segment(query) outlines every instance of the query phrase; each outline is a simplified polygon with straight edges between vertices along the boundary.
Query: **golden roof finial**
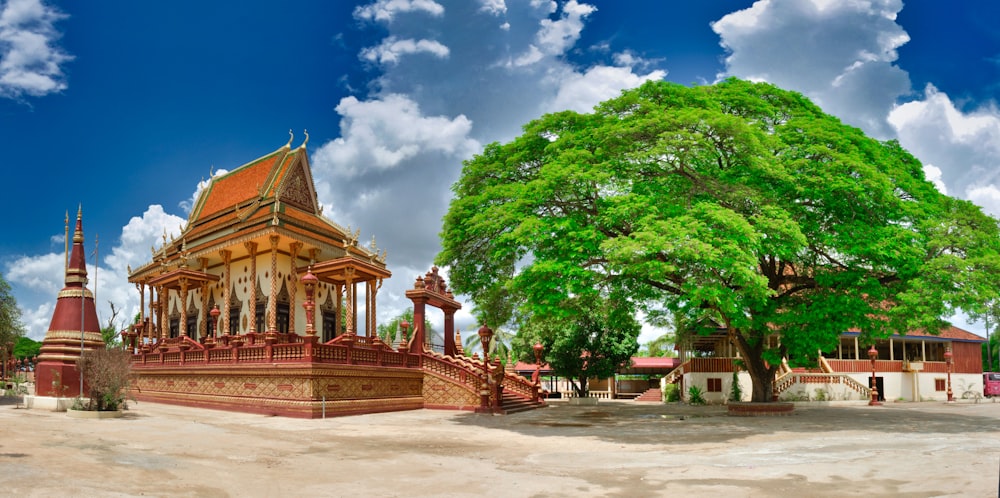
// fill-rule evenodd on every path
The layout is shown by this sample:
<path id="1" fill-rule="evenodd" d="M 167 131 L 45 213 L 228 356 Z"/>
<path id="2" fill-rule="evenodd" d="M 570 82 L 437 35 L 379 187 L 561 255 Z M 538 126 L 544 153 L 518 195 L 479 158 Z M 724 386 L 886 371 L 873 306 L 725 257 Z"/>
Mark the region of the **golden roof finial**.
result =
<path id="1" fill-rule="evenodd" d="M 306 146 L 309 140 L 309 135 L 307 130 L 304 130 L 305 139 L 304 142 L 298 147 L 304 149 Z"/>
<path id="2" fill-rule="evenodd" d="M 290 148 L 290 146 L 294 138 L 294 137 L 293 133 L 291 129 L 289 129 L 289 133 L 290 137 L 288 143 L 283 147 L 288 148 Z"/>

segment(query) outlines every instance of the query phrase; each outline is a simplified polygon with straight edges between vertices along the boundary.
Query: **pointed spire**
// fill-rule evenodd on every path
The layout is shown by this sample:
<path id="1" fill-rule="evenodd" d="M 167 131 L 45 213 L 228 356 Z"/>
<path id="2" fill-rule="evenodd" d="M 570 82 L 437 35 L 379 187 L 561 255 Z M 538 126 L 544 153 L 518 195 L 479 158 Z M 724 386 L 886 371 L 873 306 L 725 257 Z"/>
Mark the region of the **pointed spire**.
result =
<path id="1" fill-rule="evenodd" d="M 289 131 L 289 135 L 290 137 L 288 143 L 283 147 L 285 148 L 289 148 L 290 150 L 290 147 L 294 138 L 294 135 L 291 129 Z"/>
<path id="2" fill-rule="evenodd" d="M 73 244 L 66 270 L 65 277 L 65 283 L 66 287 L 84 287 L 87 279 L 87 273 L 85 260 L 86 256 L 83 245 L 84 239 L 82 225 L 82 203 L 78 210 L 77 219 L 73 237 Z"/>
<path id="3" fill-rule="evenodd" d="M 303 142 L 299 147 L 300 149 L 304 149 L 308 143 L 309 139 L 309 135 L 307 130 L 304 130 L 304 132 L 305 138 Z"/>

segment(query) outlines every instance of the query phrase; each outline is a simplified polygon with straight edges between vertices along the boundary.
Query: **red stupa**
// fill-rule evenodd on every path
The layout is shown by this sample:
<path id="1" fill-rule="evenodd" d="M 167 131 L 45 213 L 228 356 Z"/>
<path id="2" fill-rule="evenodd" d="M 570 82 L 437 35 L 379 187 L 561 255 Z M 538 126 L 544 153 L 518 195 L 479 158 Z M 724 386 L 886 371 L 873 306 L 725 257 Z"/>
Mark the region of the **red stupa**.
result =
<path id="1" fill-rule="evenodd" d="M 82 208 L 78 212 L 71 253 L 66 266 L 65 286 L 59 293 L 49 328 L 42 343 L 36 371 L 36 394 L 40 396 L 63 397 L 75 397 L 80 395 L 80 375 L 76 363 L 83 349 L 95 349 L 104 347 L 93 295 L 86 287 L 87 280 L 86 257 L 83 245 Z"/>

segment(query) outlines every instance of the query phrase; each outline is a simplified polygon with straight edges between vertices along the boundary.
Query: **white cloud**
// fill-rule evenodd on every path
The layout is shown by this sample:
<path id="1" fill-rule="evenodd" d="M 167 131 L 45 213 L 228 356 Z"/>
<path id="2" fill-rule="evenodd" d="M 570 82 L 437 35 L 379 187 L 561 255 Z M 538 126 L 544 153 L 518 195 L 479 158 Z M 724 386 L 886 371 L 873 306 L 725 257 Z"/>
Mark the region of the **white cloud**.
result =
<path id="1" fill-rule="evenodd" d="M 0 90 L 0 97 L 19 99 L 24 96 L 40 96 L 63 90 L 67 87 L 61 65 L 72 58 L 54 44 L 61 34 L 54 28 L 54 23 L 66 17 L 56 9 L 46 6 L 39 0 L 10 0 L 0 6 Z"/>
<path id="2" fill-rule="evenodd" d="M 903 146 L 926 164 L 931 164 L 940 171 L 940 179 L 947 187 L 949 192 L 964 193 L 973 191 L 977 188 L 1000 184 L 1000 110 L 991 104 L 966 112 L 958 109 L 947 95 L 938 91 L 933 85 L 927 85 L 923 100 L 916 100 L 894 107 L 887 118 Z"/>
<path id="3" fill-rule="evenodd" d="M 449 56 L 449 48 L 437 41 L 424 39 L 417 40 L 411 39 L 398 39 L 391 36 L 386 38 L 377 46 L 363 49 L 359 55 L 362 60 L 382 64 L 395 64 L 399 62 L 402 56 L 412 54 L 427 53 L 443 59 Z"/>
<path id="4" fill-rule="evenodd" d="M 550 102 L 546 111 L 573 110 L 580 112 L 590 112 L 599 103 L 619 95 L 623 89 L 636 87 L 648 80 L 660 80 L 666 75 L 666 71 L 656 70 L 644 75 L 634 74 L 630 68 L 624 67 L 595 66 L 582 73 L 570 71 L 558 75 L 559 86 L 555 98 Z"/>
<path id="5" fill-rule="evenodd" d="M 941 169 L 931 164 L 928 163 L 923 165 L 923 171 L 927 180 L 933 183 L 940 192 L 947 195 L 947 187 L 942 178 L 942 173 Z"/>
<path id="6" fill-rule="evenodd" d="M 55 296 L 64 285 L 65 273 L 65 257 L 63 253 L 50 253 L 38 256 L 22 256 L 10 263 L 5 273 L 10 282 L 18 284 L 32 290 L 49 294 Z"/>
<path id="7" fill-rule="evenodd" d="M 444 7 L 432 0 L 377 0 L 377 1 L 367 5 L 356 7 L 353 14 L 356 19 L 391 23 L 397 15 L 401 13 L 422 12 L 435 16 L 441 16 L 444 12 Z"/>
<path id="8" fill-rule="evenodd" d="M 481 6 L 480 10 L 498 16 L 506 14 L 507 8 L 505 0 L 480 0 Z"/>
<path id="9" fill-rule="evenodd" d="M 563 54 L 577 42 L 584 27 L 584 19 L 597 10 L 594 6 L 579 3 L 574 0 L 570 0 L 563 6 L 560 18 L 556 20 L 542 19 L 539 23 L 540 27 L 535 36 L 535 41 L 526 52 L 514 59 L 514 65 L 521 66 L 533 64 L 540 61 L 546 56 L 558 56 Z"/>
<path id="10" fill-rule="evenodd" d="M 440 152 L 461 158 L 470 155 L 481 147 L 477 141 L 468 136 L 473 123 L 463 115 L 450 118 L 443 116 L 424 116 L 417 103 L 404 95 L 391 94 L 381 98 L 362 102 L 354 97 L 343 98 L 335 110 L 341 115 L 341 137 L 325 144 L 314 153 L 313 164 L 315 169 L 331 172 L 334 176 L 351 177 L 362 173 L 364 168 L 389 169 L 425 151 Z"/>
<path id="11" fill-rule="evenodd" d="M 1000 217 L 1000 188 L 992 184 L 972 187 L 966 191 L 966 198 L 976 204 L 980 206 L 987 212 L 995 216 Z"/>
<path id="12" fill-rule="evenodd" d="M 909 40 L 909 36 L 895 21 L 896 15 L 902 8 L 901 0 L 860 0 L 847 2 L 787 0 L 759 0 L 749 8 L 729 14 L 712 24 L 713 30 L 721 36 L 721 45 L 729 51 L 723 76 L 735 76 L 756 81 L 765 81 L 806 94 L 828 112 L 876 137 L 885 138 L 892 134 L 884 118 L 897 99 L 912 91 L 907 73 L 895 65 L 898 48 Z"/>

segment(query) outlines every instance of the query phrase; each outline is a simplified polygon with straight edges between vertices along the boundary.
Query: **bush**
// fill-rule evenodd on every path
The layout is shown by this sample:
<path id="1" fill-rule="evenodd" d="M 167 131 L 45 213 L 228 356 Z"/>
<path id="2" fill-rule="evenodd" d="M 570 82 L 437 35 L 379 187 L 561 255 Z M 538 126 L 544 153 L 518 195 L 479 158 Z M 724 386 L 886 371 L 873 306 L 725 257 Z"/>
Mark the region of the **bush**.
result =
<path id="1" fill-rule="evenodd" d="M 114 411 L 125 407 L 131 375 L 131 354 L 125 350 L 116 348 L 114 349 L 99 349 L 85 351 L 78 361 L 78 365 L 88 389 L 89 400 L 85 408 L 86 410 L 107 411 Z"/>
<path id="2" fill-rule="evenodd" d="M 677 384 L 667 384 L 665 388 L 665 393 L 664 399 L 668 402 L 676 402 L 680 401 L 680 391 Z"/>
<path id="3" fill-rule="evenodd" d="M 702 394 L 702 391 L 699 387 L 695 386 L 690 386 L 688 390 L 688 403 L 692 405 L 703 405 L 707 403 Z"/>
<path id="4" fill-rule="evenodd" d="M 742 399 L 742 392 L 741 387 L 739 382 L 738 371 L 734 371 L 732 376 L 732 380 L 731 389 L 728 400 L 731 402 L 740 402 Z"/>

